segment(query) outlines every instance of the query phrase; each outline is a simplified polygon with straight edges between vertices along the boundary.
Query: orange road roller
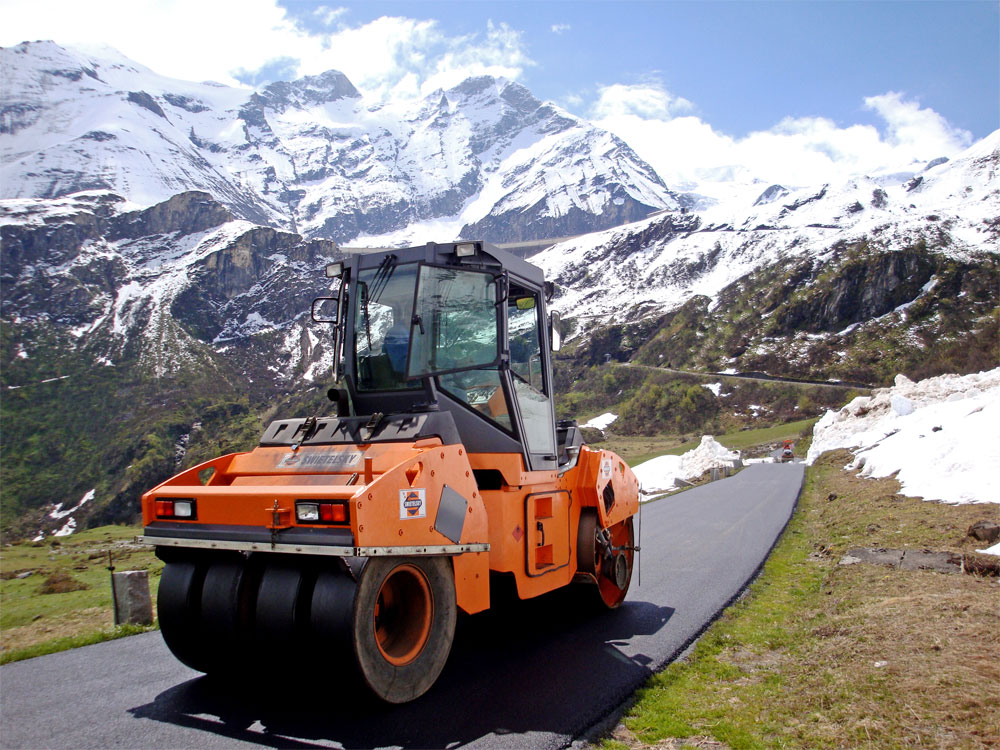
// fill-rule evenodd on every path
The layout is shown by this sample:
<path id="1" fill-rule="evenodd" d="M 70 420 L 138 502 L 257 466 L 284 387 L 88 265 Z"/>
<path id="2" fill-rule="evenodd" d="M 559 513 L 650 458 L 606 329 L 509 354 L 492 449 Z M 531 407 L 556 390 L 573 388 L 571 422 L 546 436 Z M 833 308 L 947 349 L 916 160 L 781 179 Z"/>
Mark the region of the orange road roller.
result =
<path id="1" fill-rule="evenodd" d="M 591 587 L 595 599 L 609 609 L 620 606 L 629 587 L 637 547 L 632 520 L 639 507 L 637 478 L 616 453 L 586 447 L 575 421 L 555 419 L 551 361 L 560 339 L 558 313 L 546 311 L 554 290 L 535 265 L 482 242 L 459 242 L 353 254 L 326 269 L 334 295 L 313 301 L 312 319 L 331 324 L 334 359 L 330 415 L 273 421 L 252 451 L 222 456 L 184 471 L 142 495 L 143 540 L 165 562 L 156 602 L 165 644 L 182 663 L 205 673 L 237 675 L 257 656 L 297 654 L 334 661 L 385 702 L 410 702 L 430 689 L 448 660 L 459 610 L 471 615 L 490 608 L 491 585 L 511 579 L 520 598 L 535 597 L 574 583 Z"/>

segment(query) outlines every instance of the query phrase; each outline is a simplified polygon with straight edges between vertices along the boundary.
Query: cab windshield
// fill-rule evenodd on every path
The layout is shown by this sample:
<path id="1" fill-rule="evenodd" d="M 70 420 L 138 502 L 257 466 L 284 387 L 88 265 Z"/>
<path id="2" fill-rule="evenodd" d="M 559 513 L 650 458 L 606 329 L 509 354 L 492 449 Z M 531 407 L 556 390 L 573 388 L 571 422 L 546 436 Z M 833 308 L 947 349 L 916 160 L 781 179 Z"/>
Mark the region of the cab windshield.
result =
<path id="1" fill-rule="evenodd" d="M 418 264 L 396 265 L 387 261 L 377 268 L 360 271 L 355 299 L 355 320 L 353 346 L 355 354 L 356 380 L 360 391 L 400 390 L 420 388 L 420 381 L 406 379 L 406 361 Z"/>

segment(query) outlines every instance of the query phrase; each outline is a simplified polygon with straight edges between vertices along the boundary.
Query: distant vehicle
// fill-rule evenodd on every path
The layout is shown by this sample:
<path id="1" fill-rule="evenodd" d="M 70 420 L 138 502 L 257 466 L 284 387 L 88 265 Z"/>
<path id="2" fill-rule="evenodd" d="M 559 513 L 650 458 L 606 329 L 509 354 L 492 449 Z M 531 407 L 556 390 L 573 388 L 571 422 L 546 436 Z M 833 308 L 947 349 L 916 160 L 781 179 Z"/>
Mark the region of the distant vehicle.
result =
<path id="1" fill-rule="evenodd" d="M 794 459 L 793 446 L 793 442 L 790 440 L 784 440 L 780 458 L 781 462 L 787 462 Z"/>

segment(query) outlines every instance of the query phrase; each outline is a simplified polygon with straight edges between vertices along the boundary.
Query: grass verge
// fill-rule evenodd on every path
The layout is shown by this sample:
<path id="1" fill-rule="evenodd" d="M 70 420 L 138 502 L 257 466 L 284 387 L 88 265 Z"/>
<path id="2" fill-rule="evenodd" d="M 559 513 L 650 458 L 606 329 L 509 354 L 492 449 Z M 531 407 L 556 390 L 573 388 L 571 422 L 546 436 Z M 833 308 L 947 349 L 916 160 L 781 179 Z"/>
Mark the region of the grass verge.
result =
<path id="1" fill-rule="evenodd" d="M 148 547 L 134 544 L 133 539 L 140 531 L 139 527 L 105 526 L 35 543 L 5 544 L 0 558 L 0 664 L 132 634 L 149 628 L 114 627 L 108 556 L 109 551 L 116 570 L 148 570 L 151 594 L 155 600 L 162 564 Z"/>
<path id="2" fill-rule="evenodd" d="M 0 654 L 0 665 L 62 651 L 138 634 L 155 629 L 155 626 L 143 626 L 126 624 L 103 630 L 47 640 L 26 647 L 7 650 Z"/>
<path id="3" fill-rule="evenodd" d="M 727 747 L 731 748 L 936 747 L 975 748 L 1000 746 L 1000 586 L 997 579 L 866 565 L 838 565 L 847 549 L 854 546 L 942 550 L 970 554 L 983 544 L 965 535 L 973 521 L 997 517 L 996 506 L 950 506 L 901 496 L 897 481 L 860 479 L 841 469 L 849 461 L 846 452 L 832 452 L 809 469 L 799 507 L 761 574 L 744 598 L 729 608 L 698 642 L 687 660 L 672 664 L 649 680 L 621 725 L 604 742 L 605 748 Z"/>

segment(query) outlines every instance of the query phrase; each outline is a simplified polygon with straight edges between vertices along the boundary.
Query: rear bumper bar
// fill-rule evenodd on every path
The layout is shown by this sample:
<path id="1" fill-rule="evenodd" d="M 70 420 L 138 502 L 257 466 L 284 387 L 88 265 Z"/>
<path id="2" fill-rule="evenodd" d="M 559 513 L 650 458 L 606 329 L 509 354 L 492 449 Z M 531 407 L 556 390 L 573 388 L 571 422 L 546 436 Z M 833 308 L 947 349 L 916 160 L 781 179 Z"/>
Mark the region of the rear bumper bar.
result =
<path id="1" fill-rule="evenodd" d="M 421 546 L 375 547 L 342 546 L 275 542 L 260 542 L 197 538 L 157 536 L 136 536 L 136 542 L 154 546 L 231 551 L 266 552 L 292 554 L 321 555 L 343 557 L 418 556 L 449 556 L 472 552 L 487 552 L 490 548 L 489 543 Z"/>

